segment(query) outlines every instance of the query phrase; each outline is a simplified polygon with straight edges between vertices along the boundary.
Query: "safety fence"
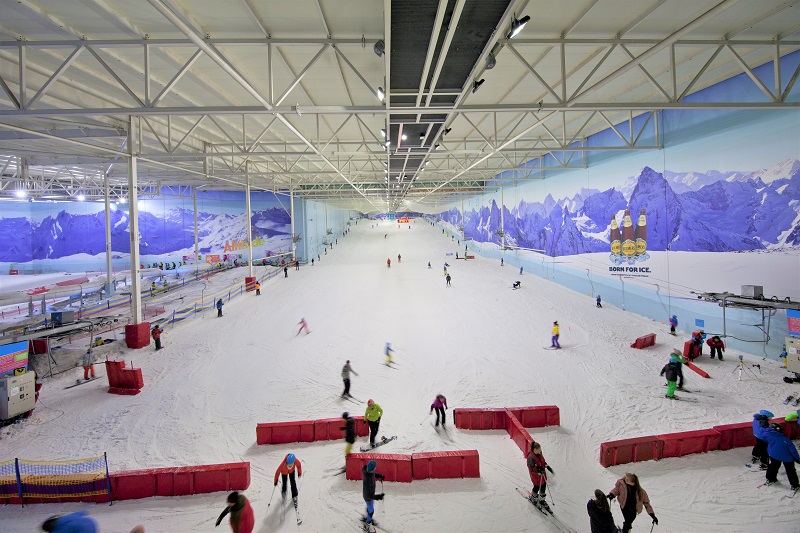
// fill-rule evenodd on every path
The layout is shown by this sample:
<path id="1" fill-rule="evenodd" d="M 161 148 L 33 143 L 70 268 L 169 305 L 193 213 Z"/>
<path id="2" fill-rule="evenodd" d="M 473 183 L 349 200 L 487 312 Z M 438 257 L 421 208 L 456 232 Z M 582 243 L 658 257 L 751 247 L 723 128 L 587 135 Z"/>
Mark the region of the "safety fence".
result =
<path id="1" fill-rule="evenodd" d="M 0 463 L 0 499 L 43 500 L 58 498 L 81 498 L 106 494 L 111 498 L 111 484 L 108 470 L 107 455 L 97 457 L 60 461 L 33 461 L 18 458 Z"/>

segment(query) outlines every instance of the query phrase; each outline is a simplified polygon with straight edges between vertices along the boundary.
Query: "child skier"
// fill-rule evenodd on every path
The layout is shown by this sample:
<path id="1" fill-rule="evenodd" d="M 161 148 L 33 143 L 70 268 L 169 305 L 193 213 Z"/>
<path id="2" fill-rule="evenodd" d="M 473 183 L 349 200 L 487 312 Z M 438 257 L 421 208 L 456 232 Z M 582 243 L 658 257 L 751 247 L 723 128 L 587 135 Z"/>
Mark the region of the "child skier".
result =
<path id="1" fill-rule="evenodd" d="M 392 359 L 391 353 L 394 351 L 391 347 L 389 342 L 387 342 L 386 345 L 385 350 L 386 360 L 386 364 L 389 365 L 393 362 Z"/>
<path id="2" fill-rule="evenodd" d="M 223 316 L 222 309 L 224 304 L 223 303 L 222 298 L 221 298 L 216 302 L 216 306 L 218 313 L 217 317 L 221 317 Z"/>
<path id="3" fill-rule="evenodd" d="M 310 331 L 304 318 L 301 318 L 301 321 L 297 324 L 301 326 L 300 327 L 296 335 L 297 337 L 301 332 L 305 331 L 306 336 Z"/>
<path id="4" fill-rule="evenodd" d="M 428 269 L 429 269 L 433 268 L 431 266 L 430 260 L 428 263 Z"/>
<path id="5" fill-rule="evenodd" d="M 384 494 L 375 494 L 376 486 L 376 478 L 381 480 L 385 479 L 383 475 L 375 472 L 377 464 L 375 460 L 370 460 L 362 469 L 363 482 L 362 489 L 362 493 L 366 506 L 367 515 L 361 518 L 365 522 L 364 529 L 369 533 L 377 533 L 372 519 L 374 512 L 374 500 L 384 500 Z"/>
<path id="6" fill-rule="evenodd" d="M 259 282 L 256 282 L 255 286 L 256 294 L 257 295 L 261 295 L 261 287 Z"/>
<path id="7" fill-rule="evenodd" d="M 442 427 L 445 427 L 446 417 L 445 411 L 448 407 L 447 406 L 447 399 L 441 394 L 436 395 L 434 402 L 431 405 L 431 409 L 429 414 L 436 410 L 436 421 L 435 426 L 438 427 L 439 423 L 440 415 L 441 413 L 441 419 Z"/>
<path id="8" fill-rule="evenodd" d="M 96 376 L 94 366 L 95 356 L 90 348 L 81 358 L 82 364 L 84 371 L 84 379 L 88 381 L 90 378 L 90 373 L 93 380 Z"/>
<path id="9" fill-rule="evenodd" d="M 773 413 L 767 410 L 762 410 L 758 413 L 753 415 L 753 433 L 756 439 L 756 443 L 752 450 L 751 462 L 754 464 L 760 462 L 760 470 L 767 470 L 770 463 L 769 458 L 767 442 L 759 438 L 760 431 L 764 428 L 769 427 L 770 419 L 774 417 Z"/>
<path id="10" fill-rule="evenodd" d="M 672 315 L 670 319 L 669 318 L 670 328 L 670 334 L 675 335 L 676 335 L 676 329 L 678 325 L 678 320 L 676 315 Z"/>
<path id="11" fill-rule="evenodd" d="M 527 460 L 527 465 L 529 470 L 530 478 L 533 484 L 533 488 L 531 492 L 530 501 L 538 507 L 550 512 L 550 508 L 546 501 L 546 493 L 547 471 L 554 473 L 551 467 L 549 467 L 542 453 L 540 443 L 534 442 L 531 445 L 531 452 Z"/>
<path id="12" fill-rule="evenodd" d="M 686 361 L 682 357 L 674 353 L 670 356 L 670 360 L 661 370 L 660 375 L 665 376 L 668 382 L 667 386 L 668 386 L 666 397 L 670 399 L 676 399 L 674 393 L 678 383 L 679 372 L 681 371 L 679 365 Z"/>
<path id="13" fill-rule="evenodd" d="M 387 258 L 387 268 L 390 268 L 391 266 L 391 262 L 390 258 Z"/>
<path id="14" fill-rule="evenodd" d="M 561 349 L 561 347 L 558 341 L 559 340 L 560 332 L 559 326 L 557 321 L 554 321 L 552 331 L 551 348 Z"/>
<path id="15" fill-rule="evenodd" d="M 449 287 L 451 286 L 451 278 L 450 274 L 447 274 L 446 277 L 446 286 Z"/>
<path id="16" fill-rule="evenodd" d="M 519 289 L 521 286 L 521 282 L 518 280 L 514 282 L 512 286 L 512 289 Z"/>
<path id="17" fill-rule="evenodd" d="M 281 495 L 284 500 L 286 499 L 287 485 L 287 476 L 291 486 L 292 500 L 296 506 L 298 493 L 295 478 L 295 470 L 298 478 L 302 476 L 302 469 L 300 461 L 296 459 L 294 454 L 288 453 L 277 469 L 274 476 L 274 486 L 278 485 L 279 475 L 281 478 L 282 486 Z"/>
<path id="18" fill-rule="evenodd" d="M 755 428 L 757 437 L 767 442 L 770 463 L 766 473 L 766 485 L 777 483 L 777 475 L 782 462 L 792 490 L 796 491 L 800 489 L 800 485 L 795 468 L 795 462 L 800 462 L 800 456 L 797 449 L 792 442 L 783 432 L 783 426 L 777 423 L 773 423 L 765 428 Z"/>
<path id="19" fill-rule="evenodd" d="M 350 360 L 347 360 L 342 370 L 341 375 L 343 380 L 344 386 L 344 390 L 341 396 L 342 398 L 349 397 L 353 398 L 350 394 L 350 374 L 351 372 L 356 375 L 359 375 L 350 367 Z"/>
<path id="20" fill-rule="evenodd" d="M 339 428 L 345 431 L 345 439 L 346 443 L 345 452 L 345 457 L 351 453 L 351 450 L 356 438 L 355 422 L 348 412 L 343 412 L 342 417 L 345 421 L 345 426 Z"/>
<path id="21" fill-rule="evenodd" d="M 711 351 L 711 359 L 715 359 L 715 354 L 717 355 L 720 361 L 722 361 L 723 357 L 722 355 L 725 350 L 725 344 L 720 337 L 715 335 L 706 341 L 706 344 L 710 347 Z"/>
<path id="22" fill-rule="evenodd" d="M 367 403 L 368 405 L 364 415 L 364 421 L 368 423 L 370 430 L 370 446 L 375 447 L 375 442 L 383 412 L 381 407 L 370 398 Z"/>
<path id="23" fill-rule="evenodd" d="M 234 533 L 251 533 L 254 528 L 254 514 L 251 505 L 246 497 L 235 491 L 228 495 L 227 500 L 227 505 L 217 520 L 215 526 L 219 526 L 226 515 L 230 513 L 230 525 Z"/>
<path id="24" fill-rule="evenodd" d="M 601 296 L 598 294 L 596 298 L 596 307 L 598 308 L 602 308 L 601 300 Z"/>
<path id="25" fill-rule="evenodd" d="M 650 504 L 649 498 L 645 490 L 640 486 L 638 476 L 632 473 L 626 473 L 624 477 L 617 480 L 615 486 L 608 495 L 608 499 L 612 500 L 617 496 L 624 519 L 622 533 L 628 533 L 632 528 L 632 523 L 641 512 L 644 506 L 655 525 L 658 525 L 658 520 Z"/>
<path id="26" fill-rule="evenodd" d="M 402 262 L 401 261 L 401 256 L 402 255 L 398 254 L 397 259 L 398 263 Z"/>

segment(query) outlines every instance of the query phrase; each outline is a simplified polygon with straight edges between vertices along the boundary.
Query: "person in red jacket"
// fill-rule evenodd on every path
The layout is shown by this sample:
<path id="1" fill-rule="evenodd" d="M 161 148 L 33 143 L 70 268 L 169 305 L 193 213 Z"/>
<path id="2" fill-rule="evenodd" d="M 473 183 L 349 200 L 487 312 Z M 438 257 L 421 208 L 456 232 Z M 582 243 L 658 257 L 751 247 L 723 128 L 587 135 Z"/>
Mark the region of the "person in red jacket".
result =
<path id="1" fill-rule="evenodd" d="M 387 267 L 390 268 L 391 264 L 391 262 L 390 258 L 387 258 Z"/>
<path id="2" fill-rule="evenodd" d="M 534 441 L 531 446 L 531 452 L 527 459 L 527 463 L 531 480 L 533 484 L 533 487 L 530 498 L 531 502 L 538 507 L 550 512 L 550 508 L 546 501 L 546 493 L 547 471 L 554 473 L 552 469 L 547 463 L 543 456 L 540 444 Z"/>
<path id="3" fill-rule="evenodd" d="M 711 351 L 711 358 L 714 359 L 716 354 L 721 362 L 723 359 L 723 355 L 722 355 L 725 350 L 725 344 L 719 336 L 713 336 L 705 342 L 710 347 Z"/>
<path id="4" fill-rule="evenodd" d="M 297 500 L 298 492 L 295 477 L 295 470 L 297 473 L 297 477 L 302 477 L 302 469 L 300 461 L 295 459 L 295 455 L 290 453 L 284 459 L 279 466 L 275 473 L 274 480 L 274 486 L 277 486 L 279 477 L 281 477 L 282 485 L 281 495 L 284 500 L 286 498 L 287 482 L 287 476 L 290 482 L 293 502 L 297 505 Z"/>
<path id="5" fill-rule="evenodd" d="M 161 343 L 161 335 L 163 331 L 157 324 L 152 330 L 151 335 L 155 343 L 155 350 L 159 350 L 162 348 Z"/>
<path id="6" fill-rule="evenodd" d="M 216 522 L 215 527 L 219 525 L 226 515 L 230 512 L 230 525 L 234 533 L 251 533 L 254 528 L 254 514 L 249 502 L 246 497 L 235 491 L 228 495 L 227 500 L 227 507 L 221 514 Z"/>

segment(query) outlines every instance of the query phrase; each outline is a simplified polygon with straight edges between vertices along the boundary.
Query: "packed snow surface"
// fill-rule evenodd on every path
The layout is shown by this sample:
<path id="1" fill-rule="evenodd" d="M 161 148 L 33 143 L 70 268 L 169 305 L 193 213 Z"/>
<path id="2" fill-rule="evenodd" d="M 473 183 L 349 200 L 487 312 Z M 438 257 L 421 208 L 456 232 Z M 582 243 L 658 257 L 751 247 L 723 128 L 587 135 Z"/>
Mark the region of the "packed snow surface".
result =
<path id="1" fill-rule="evenodd" d="M 705 380 L 685 368 L 686 387 L 704 394 L 682 395 L 697 402 L 667 401 L 659 373 L 673 347 L 680 346 L 688 335 L 668 336 L 666 326 L 613 307 L 596 308 L 594 299 L 528 274 L 520 276 L 516 266 L 494 260 L 459 261 L 446 254 L 464 248 L 421 219 L 406 225 L 362 220 L 319 261 L 263 284 L 261 297 L 250 294 L 230 301 L 219 320 L 213 311 L 165 330 L 163 351 L 114 349 L 143 370 L 145 387 L 138 396 L 107 395 L 105 379 L 66 390 L 81 370 L 46 381 L 34 415 L 22 424 L 0 429 L 0 459 L 68 459 L 108 454 L 111 471 L 241 461 L 251 462 L 252 483 L 245 493 L 254 507 L 257 531 L 359 531 L 358 518 L 364 508 L 360 482 L 325 476 L 326 470 L 343 465 L 344 441 L 265 446 L 255 445 L 256 423 L 336 417 L 346 410 L 360 417 L 370 397 L 385 409 L 380 434 L 399 438 L 379 451 L 387 453 L 478 449 L 482 478 L 385 483 L 386 499 L 376 504 L 376 519 L 391 532 L 557 531 L 531 505 L 517 495 L 514 487 L 531 488 L 524 457 L 504 431 L 464 431 L 452 427 L 452 408 L 558 405 L 562 426 L 529 430 L 554 470 L 549 485 L 556 515 L 577 532 L 590 530 L 585 506 L 596 487 L 608 492 L 625 472 L 637 472 L 659 519 L 656 532 L 797 532 L 800 500 L 787 499 L 788 484 L 782 471 L 777 486 L 755 489 L 765 476 L 746 469 L 750 448 L 604 468 L 598 463 L 600 442 L 748 421 L 761 408 L 782 416 L 792 410 L 781 401 L 799 390 L 782 382 L 779 364 L 746 355 L 747 372 L 737 381 L 737 354 L 729 350 L 722 362 L 704 357 L 699 363 L 714 379 Z M 126 532 L 139 523 L 149 532 L 215 531 L 214 522 L 224 507 L 225 493 L 178 498 L 152 498 L 105 505 L 60 504 L 2 507 L 0 531 L 35 531 L 47 516 L 87 508 L 105 532 Z M 292 506 L 282 504 L 277 493 L 268 510 L 274 472 L 285 453 L 294 452 L 303 465 L 299 502 L 303 524 L 297 527 Z M 448 440 L 436 433 L 426 414 L 437 392 L 448 397 Z M 348 358 L 355 371 L 351 392 L 360 402 L 341 401 L 341 367 Z M 204 294 L 211 294 L 248 272 L 243 267 L 210 278 Z M 635 336 L 657 332 L 657 346 L 642 351 L 628 348 Z M 562 351 L 547 350 L 554 320 L 560 322 Z M 634 522 L 634 532 L 649 532 L 652 520 L 644 513 Z M 383 347 L 391 341 L 397 368 L 385 367 Z M 295 336 L 301 316 L 308 322 L 311 334 Z M 442 266 L 448 261 L 453 285 L 446 289 Z M 611 505 L 618 525 L 622 522 L 618 504 Z M 510 289 L 515 279 L 523 282 L 520 290 Z"/>

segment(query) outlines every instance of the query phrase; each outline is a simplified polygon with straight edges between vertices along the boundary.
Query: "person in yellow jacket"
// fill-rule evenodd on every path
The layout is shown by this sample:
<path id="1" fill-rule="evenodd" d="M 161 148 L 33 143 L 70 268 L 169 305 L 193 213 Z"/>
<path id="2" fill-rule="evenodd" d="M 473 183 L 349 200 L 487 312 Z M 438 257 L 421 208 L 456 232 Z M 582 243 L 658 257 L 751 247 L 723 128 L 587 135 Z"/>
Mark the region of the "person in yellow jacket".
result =
<path id="1" fill-rule="evenodd" d="M 551 348 L 561 349 L 561 347 L 558 341 L 559 337 L 559 326 L 557 321 L 554 321 L 552 331 Z"/>
<path id="2" fill-rule="evenodd" d="M 381 407 L 370 398 L 367 403 L 368 405 L 364 415 L 364 421 L 368 423 L 370 430 L 370 446 L 375 447 L 375 441 L 379 428 L 381 418 L 383 414 L 383 411 Z"/>

